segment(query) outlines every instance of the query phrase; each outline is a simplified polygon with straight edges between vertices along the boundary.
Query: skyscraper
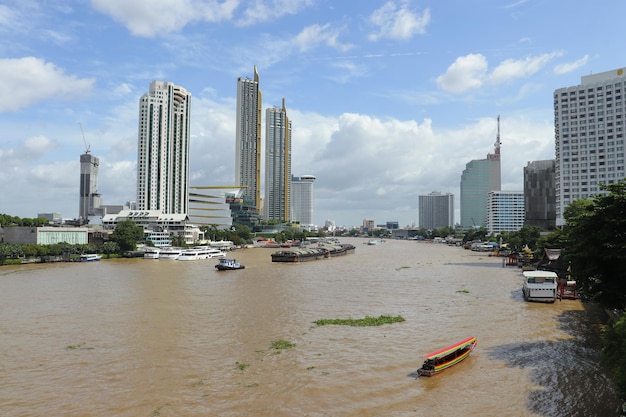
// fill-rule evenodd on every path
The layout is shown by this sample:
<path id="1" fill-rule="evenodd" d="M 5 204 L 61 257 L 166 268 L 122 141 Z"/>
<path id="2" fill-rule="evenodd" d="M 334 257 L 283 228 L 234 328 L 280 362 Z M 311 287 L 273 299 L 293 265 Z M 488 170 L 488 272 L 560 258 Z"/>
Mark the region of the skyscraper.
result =
<path id="1" fill-rule="evenodd" d="M 473 160 L 466 164 L 466 167 L 462 174 L 460 186 L 460 226 L 464 231 L 476 227 L 487 226 L 488 216 L 488 193 L 491 191 L 499 191 L 501 187 L 500 141 L 499 116 L 498 117 L 498 130 L 494 153 L 488 154 L 486 159 L 477 160 Z"/>
<path id="2" fill-rule="evenodd" d="M 451 193 L 442 194 L 436 191 L 432 191 L 429 195 L 419 195 L 419 227 L 429 230 L 447 227 L 454 228 L 454 197 Z"/>
<path id="3" fill-rule="evenodd" d="M 149 92 L 143 95 L 140 100 L 138 143 L 137 182 L 137 209 L 142 210 L 158 210 L 163 213 L 186 214 L 188 210 L 189 156 L 191 94 L 181 87 L 169 82 L 154 81 L 150 83 Z"/>
<path id="4" fill-rule="evenodd" d="M 266 109 L 266 135 L 265 158 L 265 192 L 264 207 L 266 219 L 290 221 L 291 169 L 291 123 L 287 115 L 284 97 L 281 108 L 275 107 Z"/>
<path id="5" fill-rule="evenodd" d="M 292 192 L 291 196 L 292 212 L 292 221 L 298 222 L 303 226 L 313 225 L 313 185 L 316 177 L 312 175 L 305 175 L 298 177 L 292 177 Z"/>
<path id="6" fill-rule="evenodd" d="M 261 207 L 260 195 L 261 157 L 261 120 L 262 96 L 259 83 L 259 76 L 256 65 L 254 68 L 254 79 L 239 77 L 237 81 L 236 138 L 235 184 L 244 187 L 243 198 L 249 204 L 253 205 L 259 211 Z"/>
<path id="7" fill-rule="evenodd" d="M 527 225 L 540 227 L 545 230 L 554 230 L 556 223 L 556 203 L 555 180 L 555 160 L 530 161 L 524 169 L 524 195 L 525 217 L 525 224 Z"/>
<path id="8" fill-rule="evenodd" d="M 581 77 L 581 85 L 556 89 L 554 95 L 556 167 L 555 172 L 556 198 L 556 226 L 562 226 L 565 222 L 563 215 L 565 210 L 570 203 L 578 199 L 607 193 L 599 188 L 599 184 L 612 184 L 625 177 L 624 131 L 626 80 L 624 68 Z"/>
<path id="9" fill-rule="evenodd" d="M 94 209 L 100 207 L 101 203 L 100 195 L 97 189 L 97 183 L 99 160 L 100 159 L 90 154 L 88 147 L 84 154 L 80 155 L 80 187 L 79 210 L 79 217 L 83 223 L 87 222 L 88 217 L 95 214 Z"/>

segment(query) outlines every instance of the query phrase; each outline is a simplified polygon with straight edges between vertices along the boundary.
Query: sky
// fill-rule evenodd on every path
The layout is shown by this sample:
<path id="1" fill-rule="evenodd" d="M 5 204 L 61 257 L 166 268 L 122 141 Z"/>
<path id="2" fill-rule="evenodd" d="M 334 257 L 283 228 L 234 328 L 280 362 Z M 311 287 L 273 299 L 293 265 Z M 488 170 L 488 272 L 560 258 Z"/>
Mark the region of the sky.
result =
<path id="1" fill-rule="evenodd" d="M 601 9 L 594 3 L 565 0 L 264 0 L 0 0 L 0 213 L 22 217 L 36 217 L 38 213 L 60 213 L 64 219 L 78 217 L 80 156 L 87 149 L 100 160 L 98 186 L 104 204 L 117 205 L 136 200 L 136 173 L 139 100 L 153 80 L 174 82 L 191 92 L 190 185 L 234 185 L 236 78 L 253 76 L 254 65 L 258 68 L 264 108 L 282 105 L 283 97 L 292 126 L 292 175 L 315 175 L 313 221 L 322 227 L 328 219 L 340 227 L 360 226 L 366 218 L 380 224 L 396 220 L 401 227 L 419 225 L 418 196 L 435 191 L 455 194 L 455 222 L 459 222 L 460 177 L 467 163 L 493 152 L 500 117 L 502 190 L 523 190 L 523 169 L 529 161 L 554 159 L 553 93 L 558 88 L 579 85 L 581 76 L 617 69 L 626 65 L 620 50 L 615 50 L 626 11 L 626 1 L 608 0 Z"/>

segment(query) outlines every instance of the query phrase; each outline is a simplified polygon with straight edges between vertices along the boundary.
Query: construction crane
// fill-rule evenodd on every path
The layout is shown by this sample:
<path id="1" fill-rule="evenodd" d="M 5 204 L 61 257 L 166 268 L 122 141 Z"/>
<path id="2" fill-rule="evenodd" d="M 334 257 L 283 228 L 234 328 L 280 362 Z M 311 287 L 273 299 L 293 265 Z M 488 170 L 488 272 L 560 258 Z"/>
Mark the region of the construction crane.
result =
<path id="1" fill-rule="evenodd" d="M 79 124 L 81 131 L 81 132 L 85 146 L 85 152 L 87 155 L 90 151 L 90 145 L 88 145 L 85 137 L 84 132 L 82 125 L 82 123 L 79 123 Z"/>

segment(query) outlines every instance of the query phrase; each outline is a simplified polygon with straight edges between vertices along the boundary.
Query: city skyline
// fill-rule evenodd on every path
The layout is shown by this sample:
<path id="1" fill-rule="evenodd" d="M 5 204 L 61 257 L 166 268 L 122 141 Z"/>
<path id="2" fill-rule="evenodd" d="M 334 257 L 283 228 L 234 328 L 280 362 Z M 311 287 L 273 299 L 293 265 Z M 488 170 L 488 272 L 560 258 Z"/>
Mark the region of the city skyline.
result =
<path id="1" fill-rule="evenodd" d="M 137 103 L 150 81 L 161 80 L 184 86 L 193 96 L 190 134 L 189 185 L 231 185 L 235 184 L 236 79 L 248 75 L 255 64 L 262 76 L 263 109 L 279 105 L 283 97 L 289 102 L 289 118 L 293 123 L 292 173 L 315 175 L 314 223 L 320 225 L 330 219 L 338 226 L 359 226 L 364 219 L 374 219 L 377 225 L 397 220 L 401 227 L 418 223 L 418 196 L 435 190 L 460 196 L 459 182 L 466 163 L 490 153 L 496 133 L 496 116 L 501 115 L 502 159 L 502 190 L 522 190 L 523 170 L 529 161 L 555 159 L 554 91 L 579 84 L 581 77 L 621 68 L 624 64 L 607 39 L 613 39 L 626 5 L 615 1 L 601 19 L 587 19 L 598 11 L 587 2 L 571 8 L 534 0 L 514 0 L 497 4 L 365 0 L 357 4 L 307 0 L 286 0 L 277 3 L 216 1 L 166 2 L 106 0 L 45 2 L 0 2 L 0 75 L 0 123 L 3 132 L 0 149 L 0 213 L 30 218 L 41 212 L 60 212 L 64 218 L 78 218 L 80 157 L 85 149 L 80 124 L 92 156 L 99 158 L 98 189 L 103 204 L 122 204 L 135 198 L 137 182 Z M 586 30 L 562 33 L 564 25 L 583 24 Z M 455 218 L 460 220 L 460 198 L 456 198 Z"/>

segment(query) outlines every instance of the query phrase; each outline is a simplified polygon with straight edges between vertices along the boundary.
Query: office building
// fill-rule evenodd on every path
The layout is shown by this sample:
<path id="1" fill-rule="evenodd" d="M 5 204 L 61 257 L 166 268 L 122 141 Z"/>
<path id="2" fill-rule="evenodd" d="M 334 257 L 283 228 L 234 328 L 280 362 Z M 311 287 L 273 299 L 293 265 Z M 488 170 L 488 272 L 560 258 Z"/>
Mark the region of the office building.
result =
<path id="1" fill-rule="evenodd" d="M 493 235 L 497 235 L 505 231 L 518 231 L 524 226 L 524 193 L 521 191 L 490 191 L 488 194 L 488 216 L 487 229 L 489 234 Z"/>
<path id="2" fill-rule="evenodd" d="M 80 155 L 80 161 L 79 214 L 79 223 L 87 223 L 89 217 L 95 215 L 95 210 L 101 206 L 101 196 L 98 192 L 98 175 L 99 159 L 91 154 L 87 148 L 84 154 Z"/>
<path id="3" fill-rule="evenodd" d="M 555 229 L 556 223 L 556 201 L 555 178 L 555 160 L 530 161 L 524 169 L 524 187 L 525 225 L 541 227 L 544 230 L 551 230 Z"/>
<path id="4" fill-rule="evenodd" d="M 587 198 L 607 193 L 600 189 L 600 184 L 612 184 L 624 178 L 625 174 L 624 142 L 625 94 L 626 80 L 624 68 L 581 77 L 580 85 L 556 89 L 554 95 L 556 164 L 555 169 L 556 207 L 556 225 L 561 226 L 565 224 L 564 211 L 571 202 L 581 198 Z"/>
<path id="5" fill-rule="evenodd" d="M 447 227 L 454 228 L 454 199 L 453 195 L 449 193 L 443 194 L 434 190 L 429 195 L 419 195 L 419 227 L 428 230 L 437 229 Z"/>
<path id="6" fill-rule="evenodd" d="M 465 230 L 481 227 L 486 227 L 488 219 L 488 193 L 491 191 L 499 191 L 501 187 L 500 137 L 499 116 L 498 117 L 498 130 L 494 153 L 488 154 L 485 159 L 473 160 L 466 164 L 466 167 L 462 174 L 460 186 L 460 229 Z"/>
<path id="7" fill-rule="evenodd" d="M 261 120 L 262 96 L 259 81 L 259 76 L 256 66 L 254 66 L 254 79 L 240 77 L 237 81 L 236 137 L 235 184 L 244 188 L 243 197 L 247 204 L 253 206 L 259 211 L 261 210 L 261 199 L 260 195 L 261 183 Z"/>
<path id="8" fill-rule="evenodd" d="M 291 215 L 292 221 L 299 222 L 301 226 L 309 226 L 314 224 L 313 219 L 313 187 L 316 177 L 312 175 L 304 175 L 299 177 L 292 177 L 292 185 L 291 202 L 292 208 Z"/>
<path id="9" fill-rule="evenodd" d="M 291 133 L 292 127 L 286 112 L 285 99 L 283 98 L 281 108 L 275 107 L 266 109 L 266 135 L 265 158 L 265 195 L 263 206 L 266 220 L 273 220 L 290 221 L 291 169 Z"/>
<path id="10" fill-rule="evenodd" d="M 231 186 L 190 186 L 189 205 L 189 219 L 192 224 L 203 226 L 209 226 L 224 229 L 230 229 L 233 224 L 233 219 L 230 202 L 241 197 L 242 191 L 241 187 Z"/>
<path id="11" fill-rule="evenodd" d="M 186 214 L 188 209 L 190 117 L 191 94 L 181 87 L 169 82 L 154 81 L 150 83 L 149 92 L 143 95 L 140 100 L 138 143 L 137 176 L 137 210 L 154 210 L 163 213 Z"/>

